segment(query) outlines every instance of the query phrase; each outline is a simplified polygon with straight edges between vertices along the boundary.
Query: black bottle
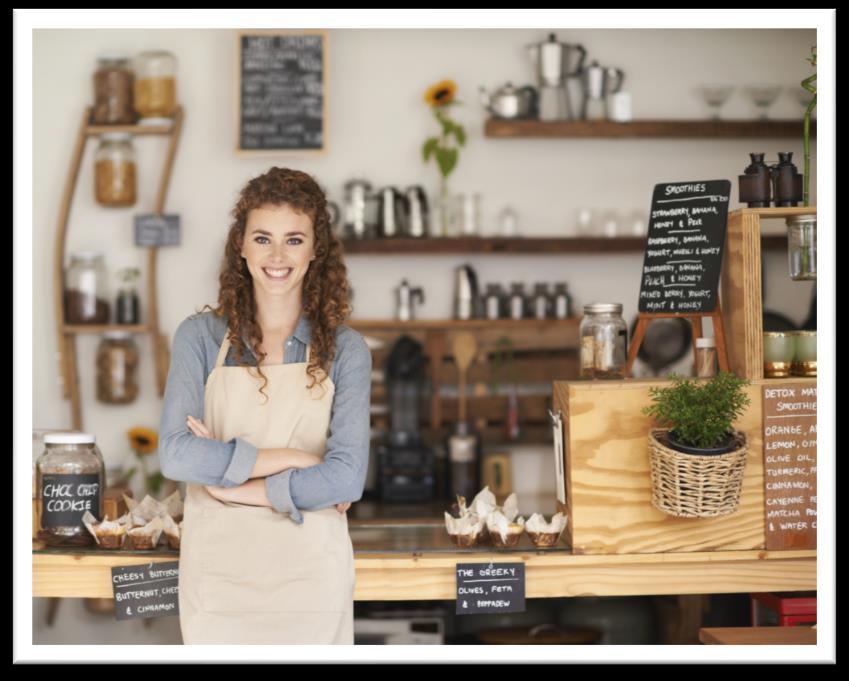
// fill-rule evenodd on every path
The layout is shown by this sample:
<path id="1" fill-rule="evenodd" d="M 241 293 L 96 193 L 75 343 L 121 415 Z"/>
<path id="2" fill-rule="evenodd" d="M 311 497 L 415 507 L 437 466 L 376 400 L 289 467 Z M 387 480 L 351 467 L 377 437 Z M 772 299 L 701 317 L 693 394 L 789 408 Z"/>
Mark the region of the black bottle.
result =
<path id="1" fill-rule="evenodd" d="M 769 207 L 771 196 L 771 175 L 770 168 L 764 163 L 764 153 L 750 153 L 751 163 L 744 171 L 744 175 L 738 175 L 739 197 L 740 203 L 744 203 L 751 208 Z"/>
<path id="2" fill-rule="evenodd" d="M 771 173 L 773 184 L 773 195 L 776 207 L 795 207 L 802 199 L 802 176 L 792 162 L 792 152 L 779 152 L 779 163 L 771 167 Z"/>

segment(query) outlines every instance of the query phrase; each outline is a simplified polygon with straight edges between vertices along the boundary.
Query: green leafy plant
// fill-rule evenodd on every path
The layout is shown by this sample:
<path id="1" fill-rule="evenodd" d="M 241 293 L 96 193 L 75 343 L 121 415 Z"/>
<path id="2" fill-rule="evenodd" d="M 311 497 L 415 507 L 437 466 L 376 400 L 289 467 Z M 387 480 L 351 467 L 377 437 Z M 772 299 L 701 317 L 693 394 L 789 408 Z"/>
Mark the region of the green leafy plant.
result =
<path id="1" fill-rule="evenodd" d="M 806 90 L 812 93 L 813 97 L 806 108 L 803 121 L 803 145 L 804 157 L 803 180 L 803 205 L 808 207 L 809 203 L 810 163 L 810 127 L 811 115 L 816 106 L 817 94 L 816 77 L 816 72 L 801 82 L 801 86 Z M 816 70 L 816 45 L 811 47 L 811 56 L 807 59 Z"/>
<path id="2" fill-rule="evenodd" d="M 654 403 L 642 410 L 644 414 L 655 417 L 660 425 L 670 427 L 678 441 L 686 445 L 699 448 L 711 448 L 721 445 L 728 434 L 733 432 L 732 424 L 744 411 L 750 402 L 743 388 L 750 384 L 750 380 L 743 379 L 730 372 L 721 372 L 707 382 L 691 380 L 675 375 L 670 376 L 674 385 L 663 388 L 650 388 L 649 392 Z"/>
<path id="3" fill-rule="evenodd" d="M 435 159 L 444 185 L 445 181 L 455 167 L 459 159 L 459 147 L 464 146 L 466 138 L 464 127 L 452 120 L 449 114 L 450 107 L 461 103 L 455 99 L 457 87 L 453 80 L 444 80 L 428 88 L 424 96 L 425 101 L 431 109 L 441 128 L 441 134 L 427 139 L 422 148 L 424 162 L 428 162 L 431 157 Z M 452 138 L 457 143 L 452 145 Z"/>

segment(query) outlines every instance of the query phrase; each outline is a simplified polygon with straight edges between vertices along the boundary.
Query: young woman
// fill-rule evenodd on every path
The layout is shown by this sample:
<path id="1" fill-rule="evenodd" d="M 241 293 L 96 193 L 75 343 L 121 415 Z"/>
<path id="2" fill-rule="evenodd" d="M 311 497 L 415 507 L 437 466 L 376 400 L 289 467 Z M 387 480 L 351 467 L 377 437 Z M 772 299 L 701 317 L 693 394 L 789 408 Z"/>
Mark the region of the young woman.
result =
<path id="1" fill-rule="evenodd" d="M 219 281 L 218 306 L 184 319 L 175 334 L 160 426 L 160 466 L 166 478 L 187 482 L 180 557 L 180 622 L 184 643 L 256 644 L 353 643 L 353 555 L 345 510 L 362 495 L 368 465 L 371 354 L 362 336 L 343 323 L 350 313 L 346 270 L 340 245 L 331 230 L 325 195 L 309 174 L 274 167 L 245 186 L 234 209 Z"/>

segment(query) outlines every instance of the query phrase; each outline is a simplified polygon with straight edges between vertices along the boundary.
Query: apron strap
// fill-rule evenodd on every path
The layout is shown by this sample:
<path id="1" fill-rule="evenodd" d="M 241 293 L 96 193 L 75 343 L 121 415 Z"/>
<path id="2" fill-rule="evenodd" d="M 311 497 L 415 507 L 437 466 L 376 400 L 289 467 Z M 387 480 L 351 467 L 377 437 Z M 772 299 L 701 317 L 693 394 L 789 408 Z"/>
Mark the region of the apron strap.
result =
<path id="1" fill-rule="evenodd" d="M 216 368 L 224 366 L 224 363 L 231 344 L 229 338 L 229 328 L 225 332 L 224 339 L 220 347 L 215 366 Z"/>

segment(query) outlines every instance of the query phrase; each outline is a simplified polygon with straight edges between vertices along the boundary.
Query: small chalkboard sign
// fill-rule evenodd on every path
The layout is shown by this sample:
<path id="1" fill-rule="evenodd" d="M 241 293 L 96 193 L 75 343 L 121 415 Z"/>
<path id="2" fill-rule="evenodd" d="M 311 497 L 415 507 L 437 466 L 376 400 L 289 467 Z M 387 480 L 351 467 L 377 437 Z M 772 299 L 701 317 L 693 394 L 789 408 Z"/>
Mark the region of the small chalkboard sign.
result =
<path id="1" fill-rule="evenodd" d="M 525 612 L 525 563 L 491 563 L 456 563 L 457 596 L 456 614 L 467 614 L 521 612 Z"/>
<path id="2" fill-rule="evenodd" d="M 763 386 L 764 465 L 766 550 L 816 549 L 817 493 L 817 385 L 782 382 L 773 386 Z"/>
<path id="3" fill-rule="evenodd" d="M 111 568 L 114 601 L 115 605 L 116 619 L 121 620 L 175 616 L 179 615 L 179 561 L 174 561 Z"/>
<path id="4" fill-rule="evenodd" d="M 269 31 L 241 32 L 237 33 L 237 149 L 238 153 L 253 152 L 320 152 L 326 149 L 327 94 L 327 35 L 325 31 Z"/>
<path id="5" fill-rule="evenodd" d="M 42 475 L 42 507 L 41 524 L 44 529 L 56 527 L 84 526 L 82 518 L 87 511 L 100 521 L 101 495 L 100 476 L 96 474 L 46 474 Z"/>
<path id="6" fill-rule="evenodd" d="M 708 313 L 714 311 L 727 225 L 727 217 L 731 183 L 727 180 L 659 184 L 654 187 L 639 298 L 639 312 L 644 313 L 682 314 L 687 315 Z"/>
<path id="7" fill-rule="evenodd" d="M 135 245 L 141 247 L 179 246 L 180 242 L 180 216 L 176 214 L 144 214 L 134 216 Z"/>

